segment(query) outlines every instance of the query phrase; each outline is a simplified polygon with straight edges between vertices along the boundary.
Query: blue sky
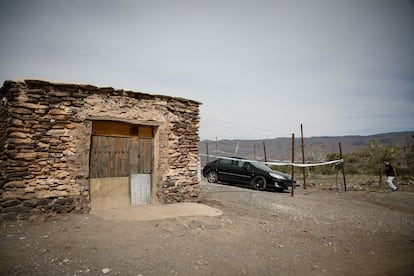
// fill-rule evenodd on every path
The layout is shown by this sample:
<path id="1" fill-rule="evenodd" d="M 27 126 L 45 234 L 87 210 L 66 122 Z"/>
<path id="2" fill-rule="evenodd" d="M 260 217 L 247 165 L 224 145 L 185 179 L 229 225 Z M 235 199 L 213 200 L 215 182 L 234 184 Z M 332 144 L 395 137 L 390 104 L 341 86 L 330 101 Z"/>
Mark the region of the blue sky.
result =
<path id="1" fill-rule="evenodd" d="M 305 136 L 365 135 L 386 132 L 414 130 L 414 0 L 372 0 L 234 1 L 197 1 L 171 0 L 167 1 L 49 0 L 0 0 L 0 80 L 30 77 L 119 88 L 150 93 L 184 97 L 202 102 L 200 135 L 202 139 L 251 139 L 289 137 L 293 133 L 300 136 L 300 123 L 304 126 Z"/>

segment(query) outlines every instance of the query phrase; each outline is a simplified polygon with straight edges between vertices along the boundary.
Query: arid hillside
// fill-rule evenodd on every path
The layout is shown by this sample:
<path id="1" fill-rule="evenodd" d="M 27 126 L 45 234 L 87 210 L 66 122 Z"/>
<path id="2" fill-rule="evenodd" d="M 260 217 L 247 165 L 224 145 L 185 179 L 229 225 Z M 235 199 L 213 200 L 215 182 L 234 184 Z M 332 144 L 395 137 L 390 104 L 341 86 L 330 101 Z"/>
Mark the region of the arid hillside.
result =
<path id="1" fill-rule="evenodd" d="M 343 136 L 321 137 L 314 137 L 304 138 L 305 150 L 305 156 L 307 160 L 322 160 L 326 158 L 327 154 L 339 152 L 339 148 L 338 143 L 341 142 L 343 153 L 348 154 L 358 152 L 367 148 L 370 141 L 378 138 L 381 144 L 387 144 L 392 142 L 393 146 L 401 147 L 405 146 L 414 134 L 414 131 L 407 131 L 409 132 L 384 133 L 366 136 Z M 266 152 L 268 160 L 291 160 L 292 142 L 291 137 L 282 137 L 280 138 L 257 140 L 217 140 L 219 141 L 205 140 L 200 142 L 200 153 L 206 154 L 207 150 L 207 146 L 209 154 L 227 155 L 235 155 L 248 158 L 255 158 L 259 160 L 264 160 L 264 148 L 263 144 L 265 144 Z M 295 143 L 296 156 L 301 156 L 301 138 L 296 136 Z"/>

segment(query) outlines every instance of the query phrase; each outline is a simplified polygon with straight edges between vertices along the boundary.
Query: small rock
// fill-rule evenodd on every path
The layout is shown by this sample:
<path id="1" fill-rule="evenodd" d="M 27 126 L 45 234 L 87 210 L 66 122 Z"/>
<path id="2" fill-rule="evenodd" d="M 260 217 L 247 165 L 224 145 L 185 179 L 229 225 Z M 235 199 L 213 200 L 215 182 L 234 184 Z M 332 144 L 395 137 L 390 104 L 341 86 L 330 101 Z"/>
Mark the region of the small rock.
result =
<path id="1" fill-rule="evenodd" d="M 105 274 L 109 273 L 111 270 L 110 268 L 104 268 L 103 270 L 102 268 L 102 273 Z"/>

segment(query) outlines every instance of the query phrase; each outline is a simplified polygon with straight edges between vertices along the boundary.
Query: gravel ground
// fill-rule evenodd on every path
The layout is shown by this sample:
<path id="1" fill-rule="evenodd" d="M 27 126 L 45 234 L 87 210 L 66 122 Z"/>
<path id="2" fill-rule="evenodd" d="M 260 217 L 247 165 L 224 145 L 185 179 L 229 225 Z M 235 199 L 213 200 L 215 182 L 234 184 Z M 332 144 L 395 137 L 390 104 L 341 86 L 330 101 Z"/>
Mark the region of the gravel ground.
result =
<path id="1" fill-rule="evenodd" d="M 414 192 L 407 188 L 402 191 L 390 192 L 382 190 L 360 191 L 335 191 L 318 188 L 296 189 L 294 198 L 288 193 L 260 192 L 233 186 L 206 183 L 202 181 L 201 203 L 221 210 L 224 214 L 214 217 L 182 217 L 149 221 L 140 221 L 117 219 L 106 219 L 92 214 L 62 216 L 42 222 L 3 222 L 0 229 L 0 275 L 204 275 L 414 275 Z"/>

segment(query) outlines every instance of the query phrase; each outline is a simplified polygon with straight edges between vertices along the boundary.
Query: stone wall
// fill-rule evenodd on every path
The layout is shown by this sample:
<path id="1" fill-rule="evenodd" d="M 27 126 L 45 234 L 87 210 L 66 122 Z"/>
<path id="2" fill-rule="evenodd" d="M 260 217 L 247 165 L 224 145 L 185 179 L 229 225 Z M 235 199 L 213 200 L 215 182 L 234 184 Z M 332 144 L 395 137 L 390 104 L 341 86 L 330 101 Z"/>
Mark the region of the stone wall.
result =
<path id="1" fill-rule="evenodd" d="M 199 121 L 199 103 L 191 100 L 106 88 L 100 88 L 89 85 L 53 83 L 39 80 L 25 80 L 23 81 L 6 81 L 1 90 L 2 107 L 0 111 L 0 150 L 0 210 L 3 218 L 24 219 L 40 215 L 52 215 L 70 212 L 84 213 L 90 210 L 89 185 L 89 157 L 92 120 L 104 119 L 121 121 L 154 126 L 156 130 L 154 141 L 154 167 L 152 189 L 152 203 L 168 203 L 197 200 L 200 190 L 197 174 L 198 167 Z"/>

